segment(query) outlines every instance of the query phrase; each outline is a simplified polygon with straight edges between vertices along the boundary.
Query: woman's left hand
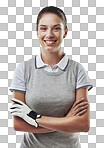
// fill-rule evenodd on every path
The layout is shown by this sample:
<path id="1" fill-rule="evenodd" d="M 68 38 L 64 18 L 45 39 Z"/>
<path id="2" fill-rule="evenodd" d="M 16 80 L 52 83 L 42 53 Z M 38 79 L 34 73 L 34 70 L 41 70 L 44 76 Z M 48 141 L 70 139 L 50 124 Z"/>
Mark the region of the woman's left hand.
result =
<path id="1" fill-rule="evenodd" d="M 17 116 L 25 120 L 25 121 L 31 125 L 36 126 L 34 127 L 38 127 L 38 122 L 37 124 L 36 119 L 41 117 L 41 115 L 39 115 L 34 111 L 29 108 L 26 104 L 21 101 L 17 99 L 14 98 L 10 100 L 12 101 L 17 104 L 12 104 L 11 108 L 10 106 L 11 111 L 11 115 L 13 116 Z"/>
<path id="2" fill-rule="evenodd" d="M 87 110 L 88 106 L 88 102 L 86 102 L 85 103 L 84 98 L 81 99 L 75 102 L 70 110 L 66 116 L 70 117 L 73 116 L 80 116 L 84 114 Z"/>

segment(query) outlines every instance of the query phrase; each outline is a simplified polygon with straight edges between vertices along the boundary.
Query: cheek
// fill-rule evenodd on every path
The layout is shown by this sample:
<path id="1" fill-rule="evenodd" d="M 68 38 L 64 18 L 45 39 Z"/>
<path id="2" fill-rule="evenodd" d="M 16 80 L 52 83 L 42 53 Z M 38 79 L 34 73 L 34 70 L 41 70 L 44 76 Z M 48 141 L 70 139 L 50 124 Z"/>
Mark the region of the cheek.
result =
<path id="1" fill-rule="evenodd" d="M 61 33 L 58 37 L 61 42 L 63 39 L 63 35 Z"/>
<path id="2" fill-rule="evenodd" d="M 61 32 L 60 31 L 57 35 L 58 39 L 59 37 L 61 41 L 63 38 L 63 33 Z"/>
<path id="3" fill-rule="evenodd" d="M 44 40 L 45 34 L 45 33 L 41 33 L 40 36 L 41 41 L 43 38 Z"/>
<path id="4" fill-rule="evenodd" d="M 45 35 L 41 32 L 39 30 L 37 35 L 39 39 L 40 39 Z"/>
<path id="5" fill-rule="evenodd" d="M 43 39 L 42 35 L 41 37 L 40 35 L 39 38 L 38 38 L 40 42 L 41 44 L 43 40 Z"/>

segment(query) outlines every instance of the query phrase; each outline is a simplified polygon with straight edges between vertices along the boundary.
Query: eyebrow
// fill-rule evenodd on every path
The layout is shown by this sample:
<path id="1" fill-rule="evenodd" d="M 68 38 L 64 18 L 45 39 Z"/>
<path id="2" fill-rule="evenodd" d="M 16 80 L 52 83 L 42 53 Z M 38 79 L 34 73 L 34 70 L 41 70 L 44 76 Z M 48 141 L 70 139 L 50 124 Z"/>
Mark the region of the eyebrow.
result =
<path id="1" fill-rule="evenodd" d="M 54 27 L 58 26 L 62 26 L 60 24 L 56 24 L 55 26 L 54 24 Z M 39 27 L 44 26 L 48 26 L 46 25 L 42 25 L 44 24 L 38 26 L 41 26 Z"/>

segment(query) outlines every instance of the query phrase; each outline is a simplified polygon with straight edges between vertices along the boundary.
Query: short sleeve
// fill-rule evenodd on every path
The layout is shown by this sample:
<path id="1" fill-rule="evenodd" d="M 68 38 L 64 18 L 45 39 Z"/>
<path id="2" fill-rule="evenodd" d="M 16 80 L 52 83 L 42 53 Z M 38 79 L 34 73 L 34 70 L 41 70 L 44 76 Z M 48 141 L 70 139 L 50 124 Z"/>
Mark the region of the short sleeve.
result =
<path id="1" fill-rule="evenodd" d="M 9 88 L 9 89 L 11 92 L 16 91 L 24 92 L 25 94 L 26 91 L 24 77 L 24 62 L 23 62 L 19 64 L 18 64 L 14 72 L 13 79 L 10 87 Z"/>
<path id="2" fill-rule="evenodd" d="M 79 90 L 77 89 L 88 87 L 88 90 L 90 90 L 93 86 L 90 81 L 89 77 L 86 71 L 83 66 L 79 63 L 78 64 L 78 68 L 77 79 L 76 90 Z"/>

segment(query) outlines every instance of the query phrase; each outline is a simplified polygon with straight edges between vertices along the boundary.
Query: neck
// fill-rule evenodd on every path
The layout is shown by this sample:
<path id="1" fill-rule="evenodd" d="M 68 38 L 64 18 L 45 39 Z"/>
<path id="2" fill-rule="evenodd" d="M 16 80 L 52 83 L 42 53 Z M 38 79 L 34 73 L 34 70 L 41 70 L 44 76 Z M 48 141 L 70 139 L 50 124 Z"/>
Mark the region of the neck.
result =
<path id="1" fill-rule="evenodd" d="M 43 52 L 42 50 L 41 55 L 41 57 L 44 63 L 45 63 L 51 66 L 52 67 L 56 64 L 64 57 L 65 53 L 61 51 L 57 52 Z"/>

